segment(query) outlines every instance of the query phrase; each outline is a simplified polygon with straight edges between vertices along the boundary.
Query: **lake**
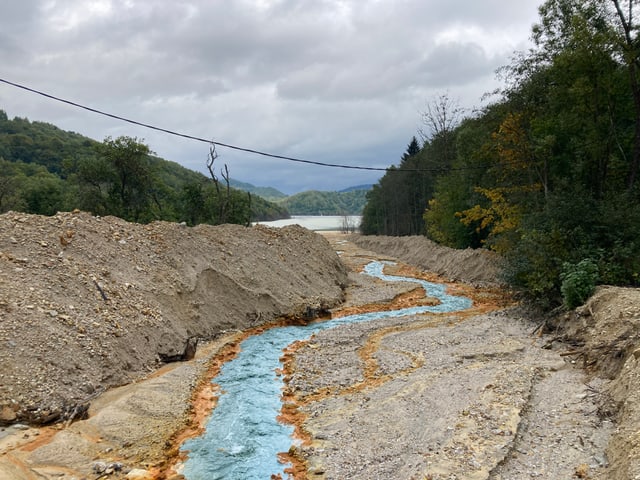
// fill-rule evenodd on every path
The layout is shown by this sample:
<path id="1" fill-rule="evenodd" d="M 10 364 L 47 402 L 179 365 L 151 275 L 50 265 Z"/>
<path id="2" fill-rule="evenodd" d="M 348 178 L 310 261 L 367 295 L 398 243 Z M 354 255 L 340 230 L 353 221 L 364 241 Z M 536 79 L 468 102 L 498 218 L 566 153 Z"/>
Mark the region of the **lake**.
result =
<path id="1" fill-rule="evenodd" d="M 357 229 L 361 223 L 362 216 L 358 215 L 340 216 L 293 216 L 289 219 L 285 219 L 273 221 L 261 222 L 254 223 L 274 227 L 280 227 L 297 224 L 310 230 L 317 231 L 341 231 L 345 229 L 345 221 L 351 230 L 353 228 Z"/>

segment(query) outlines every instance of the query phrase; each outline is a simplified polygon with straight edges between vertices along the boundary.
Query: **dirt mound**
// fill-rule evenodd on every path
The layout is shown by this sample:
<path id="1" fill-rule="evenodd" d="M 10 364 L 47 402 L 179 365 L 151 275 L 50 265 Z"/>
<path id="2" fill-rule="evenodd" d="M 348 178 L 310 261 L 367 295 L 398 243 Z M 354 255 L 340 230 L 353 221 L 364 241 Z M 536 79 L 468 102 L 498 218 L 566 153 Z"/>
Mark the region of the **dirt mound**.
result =
<path id="1" fill-rule="evenodd" d="M 308 315 L 331 307 L 342 300 L 346 272 L 334 250 L 324 238 L 298 226 L 275 229 L 264 227 L 249 228 L 233 225 L 188 227 L 163 221 L 146 225 L 132 224 L 114 217 L 98 218 L 85 213 L 60 213 L 50 218 L 10 212 L 0 216 L 0 424 L 20 421 L 38 424 L 82 416 L 91 398 L 109 387 L 129 383 L 149 374 L 164 362 L 191 357 L 194 338 L 212 339 L 226 330 L 241 329 L 259 325 L 283 315 Z"/>
<path id="2" fill-rule="evenodd" d="M 457 250 L 439 245 L 423 236 L 396 237 L 384 236 L 371 236 L 353 235 L 348 239 L 360 247 L 397 258 L 402 261 L 419 267 L 427 271 L 436 273 L 451 281 L 459 281 L 479 285 L 494 285 L 500 283 L 501 262 L 499 257 L 491 251 L 474 249 Z"/>
<path id="3" fill-rule="evenodd" d="M 563 337 L 574 345 L 574 349 L 568 353 L 595 375 L 612 380 L 604 394 L 608 401 L 602 406 L 603 414 L 612 416 L 616 419 L 617 427 L 608 447 L 607 453 L 611 466 L 606 476 L 607 480 L 621 480 L 640 478 L 640 445 L 637 440 L 640 421 L 640 289 L 601 286 L 585 305 L 559 319 L 557 327 L 563 333 Z"/>

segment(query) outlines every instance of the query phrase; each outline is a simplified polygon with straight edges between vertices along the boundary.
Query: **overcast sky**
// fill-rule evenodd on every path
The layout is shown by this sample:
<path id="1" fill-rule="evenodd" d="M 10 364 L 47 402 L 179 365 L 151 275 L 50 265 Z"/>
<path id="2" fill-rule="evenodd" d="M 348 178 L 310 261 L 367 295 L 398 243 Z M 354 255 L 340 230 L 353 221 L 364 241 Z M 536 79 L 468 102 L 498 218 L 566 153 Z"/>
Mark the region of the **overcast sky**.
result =
<path id="1" fill-rule="evenodd" d="M 421 126 L 421 113 L 432 99 L 445 92 L 465 108 L 480 107 L 482 95 L 500 85 L 494 71 L 509 62 L 514 51 L 526 50 L 540 0 L 69 0 L 3 1 L 0 7 L 0 78 L 138 121 L 229 144 L 321 162 L 385 168 L 398 162 L 408 143 Z M 92 114 L 0 83 L 0 107 L 10 115 L 48 122 L 99 140 L 124 135 L 141 138 L 160 156 L 206 173 L 207 144 L 181 139 Z M 311 189 L 335 190 L 376 181 L 384 173 L 310 166 L 218 148 L 220 166 L 226 163 L 233 178 L 260 186 L 273 186 L 288 194 Z"/>

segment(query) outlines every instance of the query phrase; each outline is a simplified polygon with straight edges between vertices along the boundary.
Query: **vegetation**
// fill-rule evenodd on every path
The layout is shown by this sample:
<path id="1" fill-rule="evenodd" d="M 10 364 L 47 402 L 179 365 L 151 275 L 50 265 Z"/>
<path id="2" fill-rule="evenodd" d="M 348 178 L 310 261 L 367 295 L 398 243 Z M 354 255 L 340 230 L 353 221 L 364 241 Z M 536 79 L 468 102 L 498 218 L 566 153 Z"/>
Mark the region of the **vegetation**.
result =
<path id="1" fill-rule="evenodd" d="M 307 191 L 289 196 L 271 187 L 257 187 L 251 184 L 231 180 L 231 186 L 251 193 L 278 204 L 287 210 L 291 215 L 361 215 L 366 202 L 366 193 L 373 185 L 362 185 L 351 187 L 341 191 Z"/>
<path id="2" fill-rule="evenodd" d="M 277 202 L 285 208 L 292 214 L 297 215 L 360 215 L 366 202 L 366 190 L 352 190 L 344 192 L 337 192 L 317 191 L 313 190 L 299 193 L 285 198 Z"/>
<path id="3" fill-rule="evenodd" d="M 50 124 L 18 118 L 10 120 L 4 111 L 0 110 L 0 212 L 11 210 L 47 215 L 76 208 L 100 215 L 115 215 L 130 221 L 147 222 L 155 220 L 184 221 L 192 225 L 199 223 L 248 223 L 253 220 L 270 220 L 288 217 L 288 212 L 283 207 L 235 189 L 221 189 L 209 178 L 169 161 L 153 156 L 148 146 L 138 139 L 129 137 L 109 138 L 100 143 L 75 133 L 63 131 Z"/>
<path id="4" fill-rule="evenodd" d="M 548 0 L 540 8 L 540 21 L 533 29 L 534 47 L 502 70 L 506 85 L 495 102 L 471 116 L 458 118 L 459 109 L 445 95 L 435 100 L 424 116 L 430 135 L 417 150 L 414 137 L 397 168 L 392 166 L 369 194 L 362 225 L 363 233 L 401 235 L 422 233 L 443 244 L 459 248 L 484 246 L 501 253 L 508 262 L 507 278 L 512 285 L 547 308 L 583 302 L 596 283 L 638 286 L 640 270 L 640 49 L 637 2 L 618 0 Z"/>
<path id="5" fill-rule="evenodd" d="M 231 179 L 230 182 L 231 187 L 251 193 L 252 195 L 256 195 L 270 201 L 275 202 L 283 199 L 287 197 L 287 195 L 276 189 L 272 187 L 258 187 L 253 185 L 249 183 L 237 181 L 238 180 Z"/>

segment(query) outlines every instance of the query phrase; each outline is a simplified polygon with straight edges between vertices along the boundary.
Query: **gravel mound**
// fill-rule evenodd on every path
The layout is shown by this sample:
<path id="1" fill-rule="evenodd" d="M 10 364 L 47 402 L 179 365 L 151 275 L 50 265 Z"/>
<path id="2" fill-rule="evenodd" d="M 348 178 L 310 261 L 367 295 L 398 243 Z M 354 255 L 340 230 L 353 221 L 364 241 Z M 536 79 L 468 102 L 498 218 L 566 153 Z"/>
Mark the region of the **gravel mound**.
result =
<path id="1" fill-rule="evenodd" d="M 190 358 L 197 339 L 213 339 L 225 332 L 261 325 L 283 315 L 312 315 L 340 303 L 348 274 L 326 239 L 298 226 L 277 229 L 231 225 L 188 227 L 172 223 L 133 224 L 114 217 L 98 218 L 82 212 L 62 213 L 48 217 L 9 212 L 0 216 L 0 425 L 21 422 L 40 424 L 83 417 L 91 399 L 110 387 L 129 383 L 150 374 L 165 362 Z"/>

